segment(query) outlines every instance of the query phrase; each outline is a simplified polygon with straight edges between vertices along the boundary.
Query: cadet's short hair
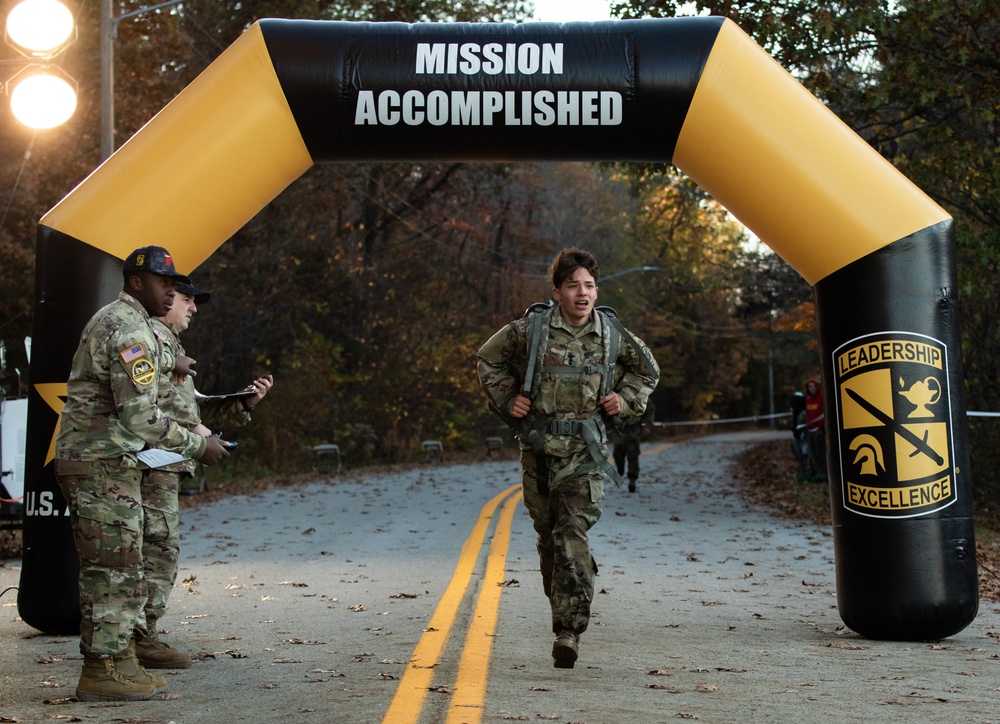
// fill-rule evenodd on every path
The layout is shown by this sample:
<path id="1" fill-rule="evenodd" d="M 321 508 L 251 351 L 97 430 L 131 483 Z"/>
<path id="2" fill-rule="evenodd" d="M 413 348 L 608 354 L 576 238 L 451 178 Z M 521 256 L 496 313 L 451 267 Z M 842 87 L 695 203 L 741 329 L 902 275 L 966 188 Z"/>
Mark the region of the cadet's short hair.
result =
<path id="1" fill-rule="evenodd" d="M 599 276 L 599 268 L 597 260 L 591 253 L 574 247 L 570 247 L 560 251 L 553 261 L 549 271 L 553 288 L 559 288 L 563 282 L 580 268 L 586 269 L 597 280 Z"/>

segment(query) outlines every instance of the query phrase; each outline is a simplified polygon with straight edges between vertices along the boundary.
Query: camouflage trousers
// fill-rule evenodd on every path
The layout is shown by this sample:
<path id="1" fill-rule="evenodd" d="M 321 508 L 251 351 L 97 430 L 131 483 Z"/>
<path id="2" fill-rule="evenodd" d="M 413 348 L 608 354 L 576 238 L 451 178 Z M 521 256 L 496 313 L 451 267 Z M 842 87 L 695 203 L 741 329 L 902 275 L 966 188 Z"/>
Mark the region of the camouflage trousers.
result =
<path id="1" fill-rule="evenodd" d="M 80 562 L 79 586 L 81 615 L 80 648 L 83 654 L 106 658 L 127 648 L 146 601 L 147 593 L 143 569 L 142 552 L 143 511 L 141 490 L 143 470 L 127 466 L 121 458 L 87 462 L 55 460 L 55 470 L 59 487 L 68 504 L 73 535 Z"/>
<path id="2" fill-rule="evenodd" d="M 546 456 L 548 492 L 540 491 L 536 476 L 537 464 L 534 452 L 530 450 L 521 450 L 523 499 L 537 533 L 537 546 L 544 591 L 550 602 L 553 633 L 567 630 L 582 634 L 588 627 L 597 569 L 589 544 L 587 532 L 600 518 L 605 476 L 586 449 L 565 458 Z"/>
<path id="3" fill-rule="evenodd" d="M 144 521 L 142 545 L 143 566 L 148 598 L 140 624 L 144 628 L 147 620 L 162 618 L 178 572 L 180 535 L 179 526 L 179 492 L 182 473 L 163 470 L 150 470 L 145 472 L 142 488 L 142 504 L 144 511 Z"/>

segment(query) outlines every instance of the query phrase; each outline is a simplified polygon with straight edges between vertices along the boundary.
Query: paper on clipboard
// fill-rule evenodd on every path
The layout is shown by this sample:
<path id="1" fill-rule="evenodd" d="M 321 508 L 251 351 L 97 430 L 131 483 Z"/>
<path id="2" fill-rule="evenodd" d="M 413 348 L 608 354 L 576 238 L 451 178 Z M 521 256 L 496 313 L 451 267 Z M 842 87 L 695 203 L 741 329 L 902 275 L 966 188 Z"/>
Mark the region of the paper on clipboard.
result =
<path id="1" fill-rule="evenodd" d="M 152 468 L 159 468 L 192 459 L 188 456 L 160 449 L 149 449 L 138 452 L 136 455 L 140 461 Z"/>

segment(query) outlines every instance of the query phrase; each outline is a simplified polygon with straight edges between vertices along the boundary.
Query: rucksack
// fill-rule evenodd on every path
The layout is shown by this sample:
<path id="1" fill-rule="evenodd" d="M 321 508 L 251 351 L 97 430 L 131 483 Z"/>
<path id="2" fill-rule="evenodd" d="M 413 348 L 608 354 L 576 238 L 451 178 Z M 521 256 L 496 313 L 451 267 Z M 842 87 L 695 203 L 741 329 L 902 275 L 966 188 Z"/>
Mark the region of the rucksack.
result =
<path id="1" fill-rule="evenodd" d="M 605 348 L 604 364 L 583 366 L 543 366 L 544 349 L 547 345 L 547 312 L 553 309 L 555 301 L 538 302 L 529 306 L 522 317 L 528 319 L 527 344 L 528 359 L 521 394 L 533 400 L 538 377 L 543 373 L 558 374 L 582 374 L 600 371 L 602 376 L 599 398 L 613 392 L 615 371 L 622 338 L 633 347 L 640 359 L 643 373 L 652 375 L 655 369 L 649 354 L 625 328 L 620 321 L 615 310 L 608 306 L 595 307 L 595 311 L 601 319 L 604 332 L 603 341 Z"/>

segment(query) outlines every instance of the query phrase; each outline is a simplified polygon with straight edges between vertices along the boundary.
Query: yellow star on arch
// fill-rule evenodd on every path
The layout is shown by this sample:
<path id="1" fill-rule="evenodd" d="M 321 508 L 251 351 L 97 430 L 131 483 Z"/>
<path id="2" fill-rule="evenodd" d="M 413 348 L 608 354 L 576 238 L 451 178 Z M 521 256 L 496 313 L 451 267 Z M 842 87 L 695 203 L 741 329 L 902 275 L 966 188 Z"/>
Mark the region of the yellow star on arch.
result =
<path id="1" fill-rule="evenodd" d="M 67 389 L 67 385 L 64 381 L 63 383 L 46 383 L 36 384 L 35 388 L 39 395 L 58 416 L 56 424 L 53 430 L 50 445 L 43 466 L 47 465 L 54 459 L 55 453 L 56 437 L 61 421 L 62 410 L 65 404 L 65 400 L 68 394 Z"/>

